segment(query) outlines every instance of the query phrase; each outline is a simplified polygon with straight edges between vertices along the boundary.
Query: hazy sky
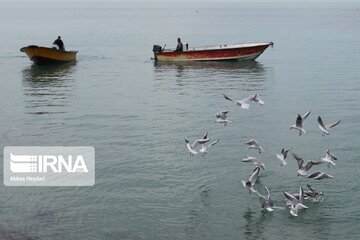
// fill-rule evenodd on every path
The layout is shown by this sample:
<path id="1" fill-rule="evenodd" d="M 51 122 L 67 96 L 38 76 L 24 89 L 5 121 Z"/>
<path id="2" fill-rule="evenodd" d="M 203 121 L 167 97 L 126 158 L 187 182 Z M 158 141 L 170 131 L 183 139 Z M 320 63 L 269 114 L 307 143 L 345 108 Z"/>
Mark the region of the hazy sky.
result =
<path id="1" fill-rule="evenodd" d="M 85 2 L 92 3 L 90 2 L 114 3 L 145 3 L 149 4 L 154 3 L 163 3 L 168 4 L 172 2 L 177 3 L 200 3 L 202 4 L 218 2 L 221 3 L 243 3 L 252 4 L 250 3 L 259 4 L 264 3 L 269 4 L 276 3 L 285 4 L 290 7 L 294 3 L 304 3 L 305 5 L 320 4 L 326 6 L 326 4 L 330 4 L 333 6 L 339 4 L 349 3 L 352 4 L 358 4 L 360 8 L 360 0 L 0 0 L 0 2 L 15 3 L 19 3 L 24 2 L 28 3 L 41 2 L 52 3 L 52 2 L 57 4 L 73 2 L 72 3 L 80 2 L 79 3 Z"/>

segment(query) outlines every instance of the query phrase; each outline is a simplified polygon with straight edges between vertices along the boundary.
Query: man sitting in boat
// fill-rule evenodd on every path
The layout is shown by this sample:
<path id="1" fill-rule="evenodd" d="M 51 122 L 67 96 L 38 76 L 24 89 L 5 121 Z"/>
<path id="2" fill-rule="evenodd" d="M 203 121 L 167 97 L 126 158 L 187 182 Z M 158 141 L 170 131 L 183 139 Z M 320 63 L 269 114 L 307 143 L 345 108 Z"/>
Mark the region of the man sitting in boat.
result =
<path id="1" fill-rule="evenodd" d="M 183 50 L 183 45 L 180 38 L 177 38 L 178 45 L 177 46 L 175 52 L 182 52 Z"/>
<path id="2" fill-rule="evenodd" d="M 65 50 L 63 41 L 61 40 L 61 36 L 57 36 L 59 37 L 52 43 L 55 45 L 57 45 L 59 50 L 63 50 L 64 51 Z"/>

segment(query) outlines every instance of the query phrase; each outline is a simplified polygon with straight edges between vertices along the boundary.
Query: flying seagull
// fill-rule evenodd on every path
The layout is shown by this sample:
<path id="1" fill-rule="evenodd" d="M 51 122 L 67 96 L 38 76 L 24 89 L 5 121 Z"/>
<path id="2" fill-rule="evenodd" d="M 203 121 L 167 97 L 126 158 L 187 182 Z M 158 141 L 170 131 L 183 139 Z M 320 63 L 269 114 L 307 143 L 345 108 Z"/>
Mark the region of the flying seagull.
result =
<path id="1" fill-rule="evenodd" d="M 249 147 L 248 149 L 258 149 L 258 150 L 260 154 L 262 149 L 264 152 L 264 150 L 255 139 L 252 139 L 247 142 L 245 143 L 250 146 Z"/>
<path id="2" fill-rule="evenodd" d="M 261 99 L 260 98 L 258 94 L 256 94 L 254 95 L 249 97 L 249 100 L 255 102 L 255 103 L 259 103 L 260 105 L 264 105 L 264 101 Z"/>
<path id="3" fill-rule="evenodd" d="M 298 114 L 296 119 L 296 123 L 290 127 L 290 131 L 292 129 L 298 130 L 299 131 L 299 135 L 303 134 L 301 133 L 306 133 L 305 129 L 303 127 L 304 122 L 310 114 L 311 111 L 309 111 L 302 116 L 299 114 Z"/>
<path id="4" fill-rule="evenodd" d="M 248 109 L 249 109 L 251 101 L 252 102 L 259 103 L 260 105 L 264 105 L 264 101 L 260 98 L 258 94 L 252 95 L 248 97 L 241 100 L 236 100 L 236 101 L 230 98 L 224 94 L 223 93 L 224 98 L 232 102 L 243 109 L 247 110 Z"/>
<path id="5" fill-rule="evenodd" d="M 185 136 L 185 139 L 186 147 L 191 157 L 192 156 L 193 156 L 197 154 L 199 152 L 196 149 L 196 147 L 197 141 L 194 141 L 191 145 L 189 141 Z"/>
<path id="6" fill-rule="evenodd" d="M 338 158 L 334 155 L 331 153 L 330 152 L 329 148 L 328 150 L 327 148 L 325 157 L 321 159 L 323 163 L 326 163 L 328 168 L 329 166 L 330 168 L 330 164 L 331 165 L 335 166 L 336 165 L 334 161 L 332 160 L 337 160 Z"/>
<path id="7" fill-rule="evenodd" d="M 308 207 L 304 205 L 304 192 L 301 186 L 299 192 L 299 197 L 297 198 L 293 195 L 285 191 L 283 191 L 284 194 L 287 200 L 287 204 L 290 208 L 290 214 L 293 216 L 298 216 L 298 212 L 299 210 L 304 208 L 308 208 Z"/>
<path id="8" fill-rule="evenodd" d="M 186 147 L 191 157 L 192 156 L 193 156 L 197 154 L 199 152 L 196 149 L 197 144 L 204 144 L 211 140 L 208 138 L 207 137 L 208 133 L 206 131 L 202 139 L 199 139 L 195 140 L 191 145 L 190 142 L 185 136 L 185 139 Z"/>
<path id="9" fill-rule="evenodd" d="M 232 121 L 228 120 L 227 115 L 230 112 L 228 111 L 222 111 L 220 112 L 215 115 L 216 119 L 215 122 L 218 123 L 223 123 L 225 127 L 226 126 L 228 126 L 226 125 Z"/>
<path id="10" fill-rule="evenodd" d="M 258 177 L 260 172 L 260 168 L 256 168 L 254 172 L 251 175 L 248 181 L 241 180 L 242 183 L 244 187 L 248 189 L 249 191 L 249 195 L 251 192 L 255 192 L 257 191 L 253 189 L 253 187 Z"/>
<path id="11" fill-rule="evenodd" d="M 224 94 L 223 93 L 224 98 L 228 100 L 233 102 L 235 104 L 243 109 L 247 110 L 248 108 L 249 110 L 250 104 L 250 100 L 251 99 L 247 98 L 241 100 L 237 100 L 235 101 L 228 97 Z"/>
<path id="12" fill-rule="evenodd" d="M 301 209 L 307 209 L 308 207 L 306 205 L 299 203 L 295 205 L 291 205 L 290 208 L 290 214 L 293 216 L 298 216 L 298 211 Z"/>
<path id="13" fill-rule="evenodd" d="M 208 144 L 204 143 L 201 144 L 201 149 L 198 151 L 202 153 L 202 157 L 206 157 L 204 156 L 208 153 L 208 149 L 215 145 L 215 144 L 219 142 L 219 139 L 217 139 L 213 142 Z"/>
<path id="14" fill-rule="evenodd" d="M 323 192 L 319 191 L 321 192 L 317 192 L 312 186 L 313 185 L 307 184 L 307 186 L 309 189 L 309 191 L 305 191 L 305 195 L 309 197 L 312 197 L 313 198 L 313 202 L 317 202 L 318 200 L 318 196 L 322 196 L 324 195 Z"/>
<path id="15" fill-rule="evenodd" d="M 286 166 L 287 164 L 288 163 L 284 160 L 288 157 L 287 156 L 289 149 L 286 149 L 286 151 L 283 147 L 280 154 L 276 154 L 276 156 L 281 162 L 280 166 Z"/>
<path id="16" fill-rule="evenodd" d="M 304 199 L 309 199 L 310 197 L 313 198 L 313 202 L 317 202 L 319 196 L 323 196 L 324 194 L 323 192 L 319 192 L 315 190 L 312 186 L 313 185 L 307 184 L 308 190 L 303 192 Z M 295 194 L 291 194 L 299 200 L 300 198 L 300 193 L 293 193 Z M 289 201 L 287 201 L 287 205 L 290 205 Z"/>
<path id="17" fill-rule="evenodd" d="M 338 121 L 330 124 L 325 125 L 322 120 L 320 116 L 319 115 L 317 120 L 318 122 L 318 126 L 322 132 L 322 136 L 329 135 L 328 129 L 332 128 L 336 126 L 340 123 L 341 120 Z"/>
<path id="18" fill-rule="evenodd" d="M 312 160 L 305 163 L 303 159 L 301 157 L 294 153 L 292 153 L 292 155 L 296 160 L 298 164 L 298 169 L 297 171 L 298 175 L 305 176 L 307 175 L 307 171 L 314 165 L 317 165 L 323 162 L 318 161 L 314 161 Z"/>
<path id="19" fill-rule="evenodd" d="M 301 203 L 304 204 L 304 198 L 305 200 L 304 193 L 304 192 L 302 188 L 299 191 L 299 193 L 291 194 L 285 191 L 283 191 L 284 194 L 286 198 L 286 204 L 287 206 L 296 205 L 297 203 Z"/>
<path id="20" fill-rule="evenodd" d="M 245 162 L 247 162 L 252 164 L 257 168 L 263 168 L 261 169 L 265 170 L 265 166 L 263 162 L 262 161 L 257 159 L 256 157 L 252 157 L 247 155 L 246 158 L 245 158 L 240 161 Z"/>
<path id="21" fill-rule="evenodd" d="M 260 202 L 261 204 L 261 208 L 266 210 L 270 212 L 272 212 L 274 211 L 273 206 L 274 206 L 269 189 L 265 186 L 264 186 L 267 192 L 267 196 L 266 197 L 260 194 L 256 191 L 256 193 L 259 197 Z"/>
<path id="22" fill-rule="evenodd" d="M 319 180 L 327 178 L 333 178 L 333 176 L 326 173 L 327 172 L 323 172 L 317 171 L 319 172 L 315 172 L 307 176 L 307 178 L 313 178 L 315 180 Z"/>

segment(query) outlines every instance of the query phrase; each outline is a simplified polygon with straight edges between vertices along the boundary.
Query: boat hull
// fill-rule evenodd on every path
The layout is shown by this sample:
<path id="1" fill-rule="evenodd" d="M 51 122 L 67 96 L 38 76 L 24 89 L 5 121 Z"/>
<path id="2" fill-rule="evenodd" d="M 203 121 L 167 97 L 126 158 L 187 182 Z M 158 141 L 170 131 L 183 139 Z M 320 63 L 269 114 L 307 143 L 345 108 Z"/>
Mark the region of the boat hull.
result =
<path id="1" fill-rule="evenodd" d="M 199 49 L 192 49 L 186 50 L 182 52 L 166 51 L 158 53 L 154 53 L 155 55 L 155 59 L 159 61 L 210 61 L 233 60 L 254 60 L 262 54 L 268 47 L 274 45 L 271 41 L 270 43 L 249 44 L 227 45 L 211 47 Z"/>
<path id="2" fill-rule="evenodd" d="M 40 65 L 52 63 L 65 63 L 67 62 L 76 61 L 76 57 L 77 51 L 63 51 L 52 48 L 42 47 L 37 46 L 33 45 L 29 45 L 31 46 L 24 47 L 20 49 L 21 52 L 25 52 L 29 59 L 35 63 L 35 64 Z"/>

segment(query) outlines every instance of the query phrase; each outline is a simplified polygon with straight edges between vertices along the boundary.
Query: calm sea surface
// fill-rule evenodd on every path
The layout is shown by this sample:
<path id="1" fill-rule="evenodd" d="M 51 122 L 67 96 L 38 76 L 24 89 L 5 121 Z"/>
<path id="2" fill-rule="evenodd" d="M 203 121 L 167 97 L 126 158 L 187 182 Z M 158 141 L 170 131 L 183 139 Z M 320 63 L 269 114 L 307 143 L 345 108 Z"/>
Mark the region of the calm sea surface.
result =
<path id="1" fill-rule="evenodd" d="M 96 185 L 91 187 L 0 187 L 0 239 L 104 239 L 295 239 L 359 239 L 360 204 L 360 150 L 360 3 L 319 4 L 303 3 L 292 4 L 270 3 L 266 4 L 222 3 L 44 3 L 30 2 L 0 2 L 0 84 L 0 140 L 1 146 L 41 146 L 45 145 L 94 146 L 96 151 Z M 255 62 L 245 63 L 238 62 L 179 64 L 155 64 L 152 60 L 152 45 L 157 44 L 175 47 L 178 35 L 191 46 L 274 41 L 274 47 L 266 50 Z M 262 212 L 258 198 L 242 187 L 240 180 L 248 178 L 253 167 L 240 161 L 248 154 L 257 157 L 265 162 L 267 170 L 262 172 L 255 188 L 265 195 L 264 185 L 269 187 L 276 205 L 284 206 L 283 191 L 294 192 L 309 183 L 326 194 L 319 203 L 307 202 L 309 209 L 300 213 L 299 217 L 292 217 L 288 211 Z M 30 44 L 49 46 L 61 34 L 67 49 L 79 50 L 78 61 L 73 64 L 45 67 L 35 67 L 19 49 Z M 296 161 L 290 155 L 287 167 L 280 167 L 275 155 L 283 147 L 290 148 L 306 159 L 320 159 L 328 147 L 339 158 L 335 167 L 315 166 L 315 170 L 326 171 L 336 178 L 319 181 L 296 177 Z M 194 139 L 202 136 L 205 131 L 209 131 L 209 138 L 221 140 L 204 159 L 199 156 L 189 157 L 185 149 L 184 136 Z M 225 100 L 221 94 L 240 99 L 257 92 L 265 102 L 265 106 L 253 105 L 247 112 Z M 305 124 L 308 133 L 299 137 L 297 132 L 289 130 L 298 113 L 303 114 L 310 109 L 311 113 Z M 316 121 L 318 114 L 328 123 L 341 119 L 341 124 L 332 130 L 330 136 L 322 137 Z M 214 123 L 214 114 L 222 110 L 229 110 L 230 123 L 227 127 Z M 247 148 L 244 142 L 255 137 L 265 150 L 261 155 Z"/>

